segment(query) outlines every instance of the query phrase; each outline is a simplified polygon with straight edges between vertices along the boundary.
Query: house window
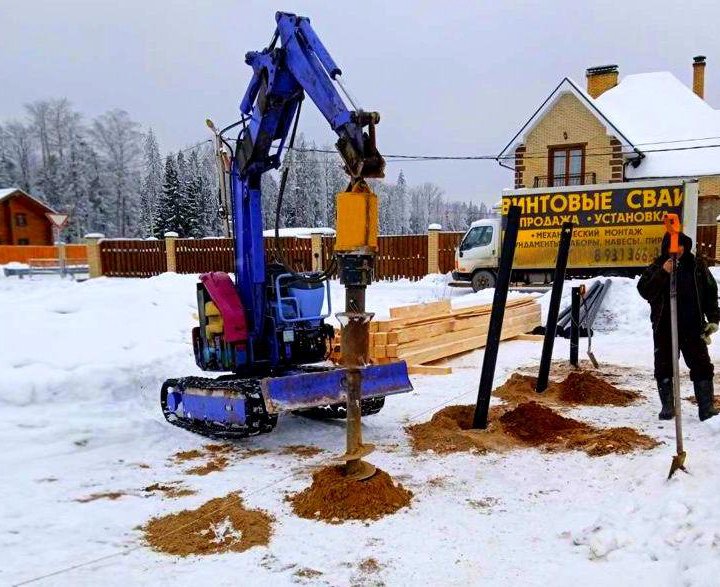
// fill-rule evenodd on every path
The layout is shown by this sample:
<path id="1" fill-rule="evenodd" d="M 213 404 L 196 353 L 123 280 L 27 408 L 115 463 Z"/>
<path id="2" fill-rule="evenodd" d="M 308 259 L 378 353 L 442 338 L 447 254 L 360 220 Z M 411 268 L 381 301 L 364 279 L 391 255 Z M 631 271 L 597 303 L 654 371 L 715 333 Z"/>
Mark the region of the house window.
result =
<path id="1" fill-rule="evenodd" d="M 549 147 L 549 158 L 548 185 L 554 187 L 558 186 L 581 185 L 584 183 L 585 160 L 585 149 L 584 145 L 566 145 L 568 146 Z"/>
<path id="2" fill-rule="evenodd" d="M 16 213 L 15 216 L 15 225 L 19 227 L 27 226 L 27 219 L 26 214 L 22 213 Z"/>
<path id="3" fill-rule="evenodd" d="M 29 245 L 30 243 L 30 242 L 28 238 L 21 238 L 19 239 L 18 240 L 18 245 Z"/>

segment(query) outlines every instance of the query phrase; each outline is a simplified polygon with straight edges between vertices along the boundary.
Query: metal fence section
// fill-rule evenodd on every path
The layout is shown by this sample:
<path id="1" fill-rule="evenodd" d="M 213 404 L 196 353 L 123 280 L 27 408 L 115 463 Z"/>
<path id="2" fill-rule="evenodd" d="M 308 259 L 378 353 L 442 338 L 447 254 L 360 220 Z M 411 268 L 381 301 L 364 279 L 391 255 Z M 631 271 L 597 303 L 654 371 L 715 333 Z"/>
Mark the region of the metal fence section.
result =
<path id="1" fill-rule="evenodd" d="M 428 259 L 428 235 L 424 235 L 410 235 L 382 236 L 378 237 L 378 250 L 375 262 L 375 274 L 377 279 L 393 279 L 406 278 L 417 280 L 427 275 Z"/>
<path id="2" fill-rule="evenodd" d="M 164 240 L 101 240 L 99 244 L 103 275 L 118 277 L 150 277 L 165 272 L 167 267 L 166 254 L 166 244 Z"/>
<path id="3" fill-rule="evenodd" d="M 446 273 L 455 269 L 455 251 L 461 240 L 465 232 L 440 232 L 438 242 L 438 260 L 440 273 Z"/>
<path id="4" fill-rule="evenodd" d="M 207 238 L 205 239 L 177 239 L 175 243 L 176 269 L 178 273 L 202 273 L 214 271 L 220 271 L 230 273 L 234 272 L 234 257 L 233 238 Z"/>

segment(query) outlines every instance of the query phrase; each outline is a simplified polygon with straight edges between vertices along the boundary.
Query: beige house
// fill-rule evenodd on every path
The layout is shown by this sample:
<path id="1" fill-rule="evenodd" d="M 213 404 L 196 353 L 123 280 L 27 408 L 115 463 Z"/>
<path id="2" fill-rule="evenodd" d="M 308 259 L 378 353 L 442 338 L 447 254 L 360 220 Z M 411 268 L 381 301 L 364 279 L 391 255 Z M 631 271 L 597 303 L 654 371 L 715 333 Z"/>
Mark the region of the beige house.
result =
<path id="1" fill-rule="evenodd" d="M 720 213 L 720 112 L 704 101 L 705 57 L 697 56 L 692 63 L 692 90 L 667 71 L 621 76 L 616 65 L 589 68 L 586 73 L 587 83 L 585 88 L 565 77 L 525 123 L 499 155 L 500 164 L 515 171 L 515 188 L 585 185 L 636 180 L 670 178 L 699 178 L 698 225 L 698 249 L 711 259 L 715 259 L 716 219 Z"/>

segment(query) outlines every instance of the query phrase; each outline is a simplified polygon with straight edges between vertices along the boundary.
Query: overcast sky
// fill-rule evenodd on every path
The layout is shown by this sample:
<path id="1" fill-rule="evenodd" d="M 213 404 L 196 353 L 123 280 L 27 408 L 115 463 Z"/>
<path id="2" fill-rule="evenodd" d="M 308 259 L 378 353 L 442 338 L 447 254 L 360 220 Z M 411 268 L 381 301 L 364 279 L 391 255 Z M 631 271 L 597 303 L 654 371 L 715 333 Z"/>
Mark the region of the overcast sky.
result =
<path id="1" fill-rule="evenodd" d="M 584 85 L 586 66 L 619 63 L 620 75 L 668 69 L 686 84 L 691 81 L 691 57 L 707 54 L 706 99 L 720 108 L 720 2 L 634 1 L 601 2 L 555 1 L 522 2 L 371 0 L 342 1 L 152 0 L 0 0 L 0 121 L 23 116 L 23 104 L 40 98 L 65 97 L 89 117 L 118 106 L 157 132 L 163 151 L 183 147 L 209 136 L 203 120 L 209 115 L 222 125 L 237 119 L 237 107 L 251 74 L 244 62 L 245 51 L 263 49 L 274 30 L 274 12 L 280 9 L 307 16 L 345 74 L 344 78 L 363 108 L 380 111 L 382 118 L 378 131 L 378 146 L 384 154 L 497 154 L 565 74 Z M 491 162 L 410 162 L 388 164 L 388 177 L 394 180 L 402 166 L 409 183 L 437 182 L 451 199 L 497 201 L 500 190 L 512 184 L 512 173 Z M 299 129 L 319 144 L 333 143 L 335 135 L 308 102 Z"/>

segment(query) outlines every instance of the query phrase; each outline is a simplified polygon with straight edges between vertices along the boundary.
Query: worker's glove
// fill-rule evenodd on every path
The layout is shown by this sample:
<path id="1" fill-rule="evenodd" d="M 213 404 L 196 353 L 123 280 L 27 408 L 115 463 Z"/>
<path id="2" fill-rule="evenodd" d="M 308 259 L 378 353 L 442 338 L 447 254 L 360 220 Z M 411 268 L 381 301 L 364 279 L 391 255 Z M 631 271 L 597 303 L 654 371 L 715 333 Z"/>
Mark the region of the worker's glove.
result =
<path id="1" fill-rule="evenodd" d="M 711 341 L 711 337 L 714 333 L 718 331 L 718 324 L 714 323 L 708 323 L 705 327 L 703 333 L 702 338 L 706 345 L 710 345 Z"/>

